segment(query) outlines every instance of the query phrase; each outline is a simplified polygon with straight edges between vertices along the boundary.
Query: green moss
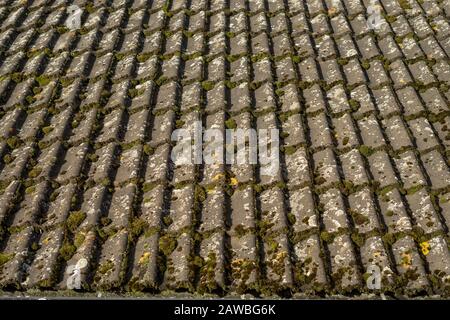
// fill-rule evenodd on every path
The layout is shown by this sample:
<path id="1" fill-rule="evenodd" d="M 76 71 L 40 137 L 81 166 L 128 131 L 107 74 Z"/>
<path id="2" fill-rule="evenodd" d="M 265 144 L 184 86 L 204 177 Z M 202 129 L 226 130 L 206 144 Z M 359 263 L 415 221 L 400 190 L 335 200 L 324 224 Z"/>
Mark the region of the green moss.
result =
<path id="1" fill-rule="evenodd" d="M 136 218 L 132 221 L 131 225 L 131 229 L 130 232 L 132 237 L 135 239 L 139 237 L 144 231 L 148 226 L 148 222 L 147 224 L 144 220 L 137 218 Z"/>
<path id="2" fill-rule="evenodd" d="M 105 241 L 109 238 L 112 237 L 117 234 L 118 230 L 118 229 L 114 227 L 104 228 L 99 228 L 98 226 L 97 230 L 99 237 L 104 241 Z"/>
<path id="3" fill-rule="evenodd" d="M 357 100 L 353 99 L 349 99 L 348 101 L 350 106 L 352 110 L 352 111 L 356 111 L 360 108 L 360 104 Z"/>
<path id="4" fill-rule="evenodd" d="M 289 113 L 283 113 L 282 115 L 281 113 L 278 117 L 281 122 L 284 122 L 288 120 L 288 118 L 292 115 Z"/>
<path id="5" fill-rule="evenodd" d="M 85 7 L 86 11 L 91 14 L 95 12 L 95 9 L 93 3 L 87 3 Z"/>
<path id="6" fill-rule="evenodd" d="M 203 261 L 202 266 L 200 272 L 200 286 L 199 291 L 205 290 L 209 290 L 210 292 L 217 288 L 217 284 L 215 280 L 215 272 L 217 263 L 217 259 L 215 253 L 211 252 L 210 252 L 207 257 L 206 259 L 202 259 Z"/>
<path id="7" fill-rule="evenodd" d="M 392 23 L 396 21 L 397 21 L 397 17 L 395 16 L 390 15 L 386 15 L 385 18 L 388 23 Z"/>
<path id="8" fill-rule="evenodd" d="M 73 79 L 63 78 L 61 79 L 60 80 L 61 84 L 63 87 L 67 87 L 71 84 L 72 84 L 74 80 Z"/>
<path id="9" fill-rule="evenodd" d="M 225 86 L 230 89 L 234 89 L 238 84 L 237 82 L 233 82 L 229 80 L 225 80 Z M 229 75 L 232 76 L 232 74 Z"/>
<path id="10" fill-rule="evenodd" d="M 348 144 L 349 142 L 349 137 L 345 137 L 342 139 L 342 143 L 344 146 Z"/>
<path id="11" fill-rule="evenodd" d="M 408 1 L 406 0 L 397 0 L 400 6 L 403 10 L 408 10 L 412 9 L 412 8 Z"/>
<path id="12" fill-rule="evenodd" d="M 114 265 L 115 264 L 111 261 L 109 260 L 99 266 L 98 271 L 99 273 L 104 274 L 105 274 L 112 269 L 113 269 Z"/>
<path id="13" fill-rule="evenodd" d="M 352 211 L 351 213 L 354 221 L 357 226 L 362 225 L 368 223 L 370 220 L 365 216 L 356 211 Z"/>
<path id="14" fill-rule="evenodd" d="M 370 147 L 366 145 L 361 145 L 359 148 L 360 153 L 366 157 L 368 157 L 374 153 L 374 150 Z"/>
<path id="15" fill-rule="evenodd" d="M 319 176 L 315 178 L 315 182 L 317 185 L 321 185 L 325 183 L 326 181 L 326 179 L 324 177 L 320 176 Z"/>
<path id="16" fill-rule="evenodd" d="M 202 56 L 200 52 L 194 52 L 196 53 L 189 54 L 183 53 L 182 55 L 182 59 L 186 61 L 198 58 Z"/>
<path id="17" fill-rule="evenodd" d="M 14 254 L 10 254 L 0 253 L 0 267 L 9 261 L 14 257 Z"/>
<path id="18" fill-rule="evenodd" d="M 123 53 L 116 53 L 115 56 L 116 60 L 120 61 L 121 60 L 125 57 L 125 54 Z"/>
<path id="19" fill-rule="evenodd" d="M 238 238 L 239 238 L 245 235 L 249 230 L 249 229 L 244 226 L 245 225 L 240 224 L 235 227 L 234 226 L 234 231 L 236 234 Z"/>
<path id="20" fill-rule="evenodd" d="M 21 144 L 21 140 L 16 136 L 11 136 L 13 137 L 9 137 L 6 141 L 8 145 L 11 149 L 15 149 L 16 148 Z"/>
<path id="21" fill-rule="evenodd" d="M 320 235 L 321 239 L 325 242 L 330 243 L 334 240 L 334 236 L 331 233 L 324 231 L 320 233 Z"/>
<path id="22" fill-rule="evenodd" d="M 35 192 L 36 188 L 36 186 L 31 186 L 25 189 L 25 191 L 26 194 L 31 194 L 31 193 Z"/>
<path id="23" fill-rule="evenodd" d="M 180 128 L 184 126 L 183 125 L 185 124 L 185 121 L 181 120 L 176 120 L 176 128 Z"/>
<path id="24" fill-rule="evenodd" d="M 29 177 L 31 178 L 35 178 L 41 174 L 42 170 L 41 168 L 36 167 L 32 169 L 29 173 Z"/>
<path id="25" fill-rule="evenodd" d="M 152 155 L 154 152 L 154 148 L 148 145 L 144 145 L 143 149 L 144 153 L 148 155 Z"/>
<path id="26" fill-rule="evenodd" d="M 63 34 L 69 31 L 69 29 L 67 27 L 63 26 L 58 26 L 57 28 L 56 26 L 56 31 L 61 34 Z"/>
<path id="27" fill-rule="evenodd" d="M 252 56 L 251 59 L 252 62 L 255 63 L 264 59 L 264 58 L 268 57 L 268 54 L 264 52 L 261 52 L 257 54 Z"/>
<path id="28" fill-rule="evenodd" d="M 418 185 L 414 186 L 408 189 L 407 192 L 408 195 L 412 195 L 416 193 L 418 191 L 422 189 L 422 185 Z"/>
<path id="29" fill-rule="evenodd" d="M 367 61 L 362 61 L 361 66 L 366 70 L 370 69 L 370 63 Z"/>
<path id="30" fill-rule="evenodd" d="M 397 240 L 397 236 L 395 234 L 391 233 L 386 233 L 388 234 L 385 234 L 382 238 L 385 243 L 389 245 L 393 245 L 396 241 Z"/>
<path id="31" fill-rule="evenodd" d="M 86 217 L 86 213 L 85 213 L 81 211 L 74 211 L 76 212 L 72 212 L 69 216 L 66 223 L 69 230 L 73 232 L 77 229 L 80 224 L 84 221 Z"/>
<path id="32" fill-rule="evenodd" d="M 166 226 L 170 226 L 173 222 L 173 219 L 169 216 L 164 216 L 163 219 L 163 221 Z"/>
<path id="33" fill-rule="evenodd" d="M 79 126 L 79 121 L 75 120 L 74 119 L 71 123 L 71 127 L 75 129 L 76 128 Z"/>
<path id="34" fill-rule="evenodd" d="M 131 89 L 128 90 L 128 95 L 130 98 L 134 98 L 138 96 L 144 92 L 141 90 L 139 90 L 135 88 Z"/>
<path id="35" fill-rule="evenodd" d="M 228 62 L 232 63 L 238 60 L 241 56 L 239 55 L 228 55 L 226 59 L 228 60 Z"/>
<path id="36" fill-rule="evenodd" d="M 279 246 L 279 244 L 275 241 L 273 239 L 269 239 L 268 242 L 269 248 L 269 252 L 276 252 Z"/>
<path id="37" fill-rule="evenodd" d="M 13 73 L 11 76 L 11 80 L 17 83 L 20 83 L 22 81 L 23 77 L 23 75 L 19 73 Z"/>
<path id="38" fill-rule="evenodd" d="M 260 193 L 265 189 L 259 184 L 255 184 L 253 187 L 253 189 L 256 191 L 254 192 Z"/>
<path id="39" fill-rule="evenodd" d="M 425 236 L 425 232 L 421 227 L 417 226 L 413 226 L 412 229 L 411 233 L 414 239 L 419 242 L 423 242 L 427 240 Z"/>
<path id="40" fill-rule="evenodd" d="M 34 185 L 32 181 L 28 180 L 25 180 L 23 184 L 25 188 L 29 187 L 33 185 Z"/>
<path id="41" fill-rule="evenodd" d="M 340 57 L 341 58 L 337 58 L 337 63 L 340 65 L 347 65 L 349 63 L 349 59 L 348 58 L 344 58 Z"/>
<path id="42" fill-rule="evenodd" d="M 183 34 L 188 38 L 189 38 L 193 37 L 194 33 L 194 32 L 189 31 L 185 30 L 183 30 Z"/>
<path id="43" fill-rule="evenodd" d="M 174 16 L 174 13 L 169 11 L 164 13 L 166 14 L 165 15 L 170 18 L 170 17 Z"/>
<path id="44" fill-rule="evenodd" d="M 152 236 L 156 234 L 160 231 L 160 228 L 158 227 L 151 227 L 147 229 L 144 233 L 144 237 L 146 237 L 147 238 Z"/>
<path id="45" fill-rule="evenodd" d="M 59 195 L 59 191 L 53 191 L 49 198 L 47 199 L 51 202 L 55 201 L 56 199 L 56 197 L 57 199 Z"/>
<path id="46" fill-rule="evenodd" d="M 50 82 L 50 78 L 44 75 L 43 75 L 36 77 L 36 80 L 41 87 L 44 86 L 48 85 Z"/>
<path id="47" fill-rule="evenodd" d="M 301 57 L 296 55 L 297 56 L 292 56 L 292 61 L 295 63 L 300 63 L 301 61 Z"/>
<path id="48" fill-rule="evenodd" d="M 161 86 L 167 81 L 167 77 L 165 76 L 161 76 L 154 82 L 159 86 Z"/>
<path id="49" fill-rule="evenodd" d="M 8 154 L 4 156 L 3 159 L 4 163 L 7 164 L 11 163 L 14 159 L 14 157 L 9 154 Z"/>
<path id="50" fill-rule="evenodd" d="M 196 185 L 194 193 L 194 200 L 201 203 L 205 201 L 207 196 L 207 194 L 204 188 L 205 187 L 199 186 L 201 185 Z"/>
<path id="51" fill-rule="evenodd" d="M 33 90 L 33 94 L 37 95 L 38 94 L 42 92 L 42 88 L 40 87 L 35 87 L 31 90 Z"/>
<path id="52" fill-rule="evenodd" d="M 284 153 L 287 155 L 291 155 L 295 153 L 297 149 L 296 147 L 292 146 L 288 146 L 283 148 L 284 149 Z"/>
<path id="53" fill-rule="evenodd" d="M 75 235 L 74 242 L 75 247 L 78 248 L 83 244 L 85 239 L 85 235 L 83 233 L 79 233 Z"/>
<path id="54" fill-rule="evenodd" d="M 229 38 L 233 38 L 237 35 L 233 32 L 226 32 L 226 36 Z"/>
<path id="55" fill-rule="evenodd" d="M 156 187 L 157 184 L 155 183 L 151 183 L 151 182 L 149 183 L 145 183 L 143 186 L 143 192 L 145 193 L 150 191 L 155 187 Z"/>
<path id="56" fill-rule="evenodd" d="M 38 145 L 39 149 L 43 150 L 43 149 L 47 148 L 50 144 L 50 142 L 46 141 L 39 141 Z"/>
<path id="57" fill-rule="evenodd" d="M 21 232 L 27 227 L 24 225 L 20 226 L 12 226 L 8 228 L 8 230 L 10 234 L 16 234 Z"/>
<path id="58" fill-rule="evenodd" d="M 101 225 L 103 226 L 107 226 L 111 224 L 112 223 L 112 219 L 111 219 L 108 217 L 102 217 L 100 220 Z"/>
<path id="59" fill-rule="evenodd" d="M 288 213 L 287 216 L 288 220 L 291 225 L 294 225 L 296 222 L 296 218 L 294 214 L 292 213 Z"/>
<path id="60" fill-rule="evenodd" d="M 426 224 L 426 226 L 430 228 L 434 226 L 434 223 L 432 221 L 428 221 Z"/>
<path id="61" fill-rule="evenodd" d="M 146 61 L 151 55 L 151 53 L 142 53 L 138 55 L 137 58 L 138 62 L 141 63 Z"/>
<path id="62" fill-rule="evenodd" d="M 167 234 L 165 235 L 163 235 L 159 240 L 159 248 L 162 253 L 166 256 L 169 256 L 175 249 L 177 245 L 177 241 L 175 237 L 171 235 Z"/>
<path id="63" fill-rule="evenodd" d="M 193 260 L 192 259 L 192 264 L 197 267 L 200 268 L 204 265 L 204 260 L 203 258 L 199 256 L 195 256 Z"/>
<path id="64" fill-rule="evenodd" d="M 384 202 L 388 202 L 389 200 L 386 195 L 395 188 L 393 185 L 388 185 L 390 186 L 386 186 L 376 192 L 380 195 L 380 196 L 385 197 L 388 199 Z"/>
<path id="65" fill-rule="evenodd" d="M 364 282 L 368 282 L 367 281 L 372 274 L 373 273 L 369 273 L 367 272 L 363 274 L 362 277 Z"/>
<path id="66" fill-rule="evenodd" d="M 227 129 L 236 129 L 237 127 L 236 121 L 233 119 L 231 118 L 225 121 L 225 125 Z"/>
<path id="67" fill-rule="evenodd" d="M 202 84 L 202 88 L 206 91 L 212 90 L 215 86 L 215 84 L 211 81 L 203 81 Z"/>
<path id="68" fill-rule="evenodd" d="M 102 186 L 106 187 L 110 186 L 111 182 L 111 180 L 107 177 L 103 179 L 102 178 L 101 182 L 100 182 Z"/>
<path id="69" fill-rule="evenodd" d="M 87 155 L 87 159 L 91 161 L 92 162 L 96 162 L 99 158 L 99 156 L 98 155 L 94 153 L 91 153 Z"/>
<path id="70" fill-rule="evenodd" d="M 276 185 L 279 189 L 286 189 L 287 187 L 287 185 L 283 182 L 277 182 Z"/>
<path id="71" fill-rule="evenodd" d="M 353 233 L 351 236 L 351 238 L 355 244 L 359 247 L 362 247 L 364 244 L 365 240 L 364 236 L 358 233 Z"/>
<path id="72" fill-rule="evenodd" d="M 76 248 L 73 244 L 67 243 L 65 243 L 61 248 L 59 251 L 60 255 L 65 261 L 69 261 L 75 253 L 76 252 Z"/>

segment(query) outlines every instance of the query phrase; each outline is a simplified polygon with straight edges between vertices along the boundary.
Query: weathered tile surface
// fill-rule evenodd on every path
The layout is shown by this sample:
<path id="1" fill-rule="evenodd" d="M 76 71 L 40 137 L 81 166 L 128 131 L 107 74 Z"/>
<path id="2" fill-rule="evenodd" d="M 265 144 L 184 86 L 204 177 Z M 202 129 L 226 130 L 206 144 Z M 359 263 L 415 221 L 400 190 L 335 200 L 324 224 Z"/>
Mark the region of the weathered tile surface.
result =
<path id="1" fill-rule="evenodd" d="M 168 290 L 225 295 L 239 293 L 280 296 L 366 293 L 367 270 L 373 265 L 380 267 L 383 291 L 398 295 L 450 295 L 450 164 L 450 12 L 448 0 L 375 0 L 382 14 L 382 27 L 371 30 L 367 23 L 369 1 L 351 0 L 200 0 L 108 0 L 104 1 L 0 0 L 0 290 L 70 290 L 75 265 L 81 261 L 81 291 L 142 291 L 156 293 Z M 171 159 L 172 133 L 177 128 L 192 129 L 195 121 L 201 121 L 204 128 L 224 132 L 228 128 L 280 129 L 280 170 L 272 177 L 264 176 L 261 166 L 237 164 L 175 166 Z M 69 7 L 75 3 L 82 9 L 81 29 L 67 29 Z"/>

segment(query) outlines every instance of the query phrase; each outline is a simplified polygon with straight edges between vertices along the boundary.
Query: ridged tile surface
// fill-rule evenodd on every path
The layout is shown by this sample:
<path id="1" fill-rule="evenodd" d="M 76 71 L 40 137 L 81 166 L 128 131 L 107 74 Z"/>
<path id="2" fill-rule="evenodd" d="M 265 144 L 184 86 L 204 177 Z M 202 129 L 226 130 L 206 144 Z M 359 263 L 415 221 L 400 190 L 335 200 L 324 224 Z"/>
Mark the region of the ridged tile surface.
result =
<path id="1" fill-rule="evenodd" d="M 66 290 L 76 262 L 85 259 L 88 263 L 81 271 L 82 291 L 148 292 L 156 294 L 170 290 L 222 295 L 246 293 L 281 296 L 339 294 L 353 296 L 371 291 L 366 286 L 369 265 L 378 265 L 382 271 L 382 290 L 397 295 L 450 295 L 450 180 L 449 161 L 450 147 L 450 0 L 378 0 L 384 24 L 374 31 L 367 27 L 369 0 L 103 0 L 99 1 L 29 0 L 0 0 L 0 288 L 5 291 Z M 260 165 L 173 165 L 171 134 L 177 128 L 192 129 L 196 120 L 205 128 L 280 129 L 280 170 L 273 177 L 262 176 Z M 74 31 L 65 27 L 70 4 L 83 8 L 81 29 Z"/>

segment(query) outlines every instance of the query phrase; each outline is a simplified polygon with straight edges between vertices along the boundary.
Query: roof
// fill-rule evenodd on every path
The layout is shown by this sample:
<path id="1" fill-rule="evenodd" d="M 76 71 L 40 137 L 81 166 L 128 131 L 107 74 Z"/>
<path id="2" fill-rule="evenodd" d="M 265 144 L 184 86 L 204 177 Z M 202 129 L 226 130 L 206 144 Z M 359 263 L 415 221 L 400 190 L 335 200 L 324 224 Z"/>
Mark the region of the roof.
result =
<path id="1" fill-rule="evenodd" d="M 62 290 L 159 293 L 170 291 L 220 295 L 248 293 L 258 296 L 278 296 L 335 294 L 353 296 L 374 291 L 368 285 L 379 270 L 382 290 L 395 294 L 448 296 L 450 285 L 449 229 L 450 225 L 449 117 L 450 85 L 450 4 L 448 0 L 382 0 L 373 2 L 354 0 L 196 0 L 114 0 L 86 1 L 38 0 L 0 0 L 0 158 L 0 288 L 5 291 Z M 176 144 L 170 139 L 175 129 L 191 129 L 196 120 L 206 129 L 278 129 L 280 133 L 280 162 L 275 174 L 264 176 L 262 164 L 175 165 L 170 155 Z"/>

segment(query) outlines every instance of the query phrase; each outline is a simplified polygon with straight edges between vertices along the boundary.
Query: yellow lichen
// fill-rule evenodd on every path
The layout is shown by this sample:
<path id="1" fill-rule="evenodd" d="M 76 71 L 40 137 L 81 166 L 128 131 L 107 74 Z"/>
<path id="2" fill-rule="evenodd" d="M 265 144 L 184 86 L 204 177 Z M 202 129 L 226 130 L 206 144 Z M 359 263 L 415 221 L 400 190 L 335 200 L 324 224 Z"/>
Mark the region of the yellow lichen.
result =
<path id="1" fill-rule="evenodd" d="M 150 256 L 150 252 L 144 252 L 144 254 L 140 257 L 139 262 L 140 265 L 147 264 L 149 261 Z"/>
<path id="2" fill-rule="evenodd" d="M 220 174 L 217 174 L 214 176 L 212 180 L 215 181 L 217 181 L 221 179 L 225 176 L 223 173 L 218 173 Z"/>
<path id="3" fill-rule="evenodd" d="M 408 268 L 412 265 L 412 255 L 410 253 L 405 252 L 403 253 L 402 254 L 401 264 L 403 266 L 401 267 Z"/>
<path id="4" fill-rule="evenodd" d="M 337 14 L 338 9 L 334 7 L 331 7 L 328 11 L 328 15 L 331 16 L 335 14 L 336 12 Z"/>
<path id="5" fill-rule="evenodd" d="M 235 186 L 238 185 L 238 180 L 236 178 L 232 177 L 231 179 L 230 177 L 230 184 L 231 186 Z"/>
<path id="6" fill-rule="evenodd" d="M 421 250 L 424 255 L 428 255 L 430 251 L 430 245 L 429 243 L 425 241 L 420 244 Z"/>

